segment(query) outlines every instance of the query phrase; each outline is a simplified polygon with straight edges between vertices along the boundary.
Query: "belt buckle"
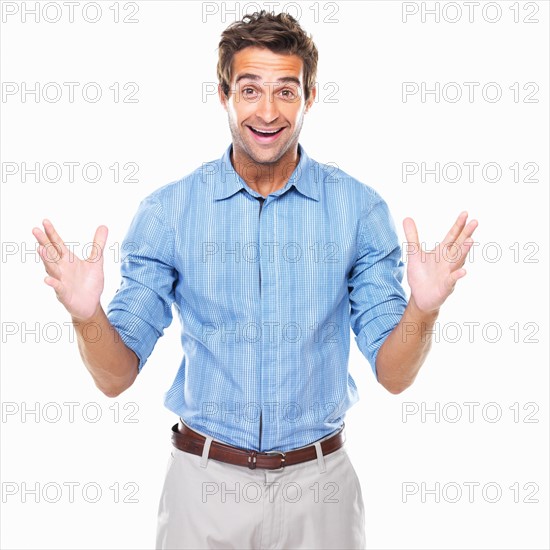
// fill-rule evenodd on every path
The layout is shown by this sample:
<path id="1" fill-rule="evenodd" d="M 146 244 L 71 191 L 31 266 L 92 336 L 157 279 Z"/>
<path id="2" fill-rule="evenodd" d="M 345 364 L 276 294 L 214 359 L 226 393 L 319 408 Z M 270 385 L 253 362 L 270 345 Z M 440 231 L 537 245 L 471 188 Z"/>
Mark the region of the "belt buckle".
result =
<path id="1" fill-rule="evenodd" d="M 273 451 L 266 451 L 265 454 L 269 454 L 272 455 L 277 454 L 281 456 L 281 463 L 279 467 L 280 468 L 270 468 L 273 469 L 282 469 L 284 466 L 285 465 L 286 453 L 281 451 L 275 450 Z"/>
<path id="2" fill-rule="evenodd" d="M 257 451 L 253 450 L 249 452 L 248 461 L 248 468 L 250 469 L 254 469 L 256 468 L 257 456 Z"/>

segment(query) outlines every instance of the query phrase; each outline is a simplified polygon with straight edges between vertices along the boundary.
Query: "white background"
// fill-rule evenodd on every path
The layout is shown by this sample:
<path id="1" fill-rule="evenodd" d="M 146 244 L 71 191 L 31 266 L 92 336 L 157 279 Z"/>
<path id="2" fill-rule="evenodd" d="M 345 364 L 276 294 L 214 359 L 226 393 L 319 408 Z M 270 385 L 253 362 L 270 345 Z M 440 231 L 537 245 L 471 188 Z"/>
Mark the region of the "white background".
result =
<path id="1" fill-rule="evenodd" d="M 434 2 L 319 2 L 285 3 L 315 40 L 320 53 L 318 76 L 320 99 L 307 116 L 300 140 L 309 155 L 320 162 L 331 162 L 378 190 L 390 205 L 402 241 L 401 219 L 410 215 L 416 220 L 421 240 L 430 245 L 443 238 L 458 213 L 465 209 L 479 221 L 474 258 L 440 315 L 436 342 L 413 387 L 395 397 L 376 384 L 371 368 L 352 340 L 350 367 L 362 399 L 346 415 L 348 448 L 363 488 L 369 549 L 548 548 L 548 50 L 549 3 L 521 2 L 514 6 L 520 22 L 514 22 L 513 2 L 480 2 L 470 23 L 466 4 L 456 3 L 463 15 L 453 24 L 457 9 L 442 2 L 439 24 L 431 14 L 422 22 L 421 9 L 434 7 Z M 215 95 L 203 96 L 203 87 L 215 85 L 218 35 L 237 15 L 223 12 L 221 2 L 139 2 L 134 23 L 115 23 L 112 1 L 99 2 L 103 14 L 96 23 L 85 22 L 80 3 L 70 24 L 66 6 L 59 22 L 22 20 L 23 4 L 3 4 L 1 78 L 20 87 L 16 95 L 2 95 L 2 452 L 2 548 L 153 548 L 157 507 L 170 449 L 169 428 L 177 419 L 163 407 L 163 395 L 173 381 L 181 356 L 178 320 L 165 333 L 133 387 L 113 401 L 100 394 L 82 363 L 68 326 L 68 315 L 42 280 L 45 272 L 33 255 L 32 228 L 49 216 L 66 242 L 89 243 L 98 224 L 106 224 L 110 229 L 103 306 L 108 304 L 120 281 L 116 252 L 140 200 L 155 189 L 222 155 L 230 140 L 226 117 Z M 458 182 L 401 178 L 403 162 L 459 163 L 465 170 Z M 462 99 L 453 103 L 454 89 L 436 102 L 433 95 L 402 98 L 402 82 L 439 84 L 477 82 L 472 103 L 464 85 Z M 72 184 L 66 171 L 57 183 L 8 173 L 11 166 L 79 162 Z M 59 82 L 64 94 L 58 102 L 21 96 L 22 82 L 32 88 L 37 83 Z M 113 182 L 113 163 L 138 163 L 137 183 Z M 137 103 L 114 102 L 110 85 L 137 82 Z M 515 179 L 509 166 L 537 163 L 536 183 Z M 89 161 L 100 164 L 104 176 L 96 183 L 85 182 L 80 168 Z M 104 96 L 96 104 L 83 100 L 81 89 L 89 81 L 99 83 Z M 500 181 L 485 181 L 480 168 L 491 161 L 502 168 Z M 490 81 L 502 87 L 502 98 L 490 103 L 481 90 Z M 537 84 L 536 103 L 524 103 L 530 81 Z M 79 82 L 73 104 L 62 82 Z M 464 162 L 481 163 L 470 183 Z M 119 2 L 120 18 L 131 15 L 132 3 Z M 421 417 L 421 409 L 439 407 L 441 415 Z M 246 2 L 224 4 L 243 16 Z M 509 87 L 518 82 L 520 95 L 517 103 Z M 96 486 L 103 492 L 97 503 L 90 503 Z M 503 490 L 499 501 L 492 502 L 495 486 Z M 41 493 L 21 496 L 24 485 Z M 403 9 L 418 10 L 403 22 Z M 75 483 L 73 503 L 66 483 Z M 22 413 L 38 404 L 38 415 Z M 65 402 L 75 403 L 73 419 Z M 55 19 L 55 5 L 44 18 Z M 419 489 L 404 497 L 404 487 Z M 120 484 L 119 503 L 112 488 Z M 65 489 L 56 503 L 56 488 Z M 92 5 L 85 16 L 96 17 Z M 467 487 L 475 487 L 471 503 Z M 515 503 L 513 484 L 520 489 Z M 500 409 L 501 420 L 491 421 Z"/>

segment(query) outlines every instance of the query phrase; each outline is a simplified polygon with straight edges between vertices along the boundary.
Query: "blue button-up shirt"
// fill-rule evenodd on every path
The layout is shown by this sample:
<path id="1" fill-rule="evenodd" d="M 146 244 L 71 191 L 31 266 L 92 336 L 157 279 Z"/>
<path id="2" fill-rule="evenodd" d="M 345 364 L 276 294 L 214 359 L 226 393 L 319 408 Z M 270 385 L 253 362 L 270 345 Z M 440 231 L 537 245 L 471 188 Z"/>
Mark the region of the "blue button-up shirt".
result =
<path id="1" fill-rule="evenodd" d="M 265 198 L 248 186 L 231 165 L 231 144 L 220 159 L 206 163 L 184 178 L 161 187 L 142 200 L 123 243 L 122 282 L 106 313 L 125 344 L 137 354 L 140 372 L 165 328 L 172 322 L 172 305 L 180 318 L 183 355 L 177 375 L 165 398 L 165 405 L 191 427 L 229 444 L 256 451 L 287 450 L 304 446 L 340 428 L 347 410 L 358 400 L 357 386 L 348 371 L 351 326 L 358 346 L 374 370 L 377 353 L 384 340 L 400 320 L 407 302 L 401 283 L 404 269 L 398 237 L 386 203 L 373 189 L 334 167 L 315 162 L 299 144 L 299 162 L 285 185 Z"/>

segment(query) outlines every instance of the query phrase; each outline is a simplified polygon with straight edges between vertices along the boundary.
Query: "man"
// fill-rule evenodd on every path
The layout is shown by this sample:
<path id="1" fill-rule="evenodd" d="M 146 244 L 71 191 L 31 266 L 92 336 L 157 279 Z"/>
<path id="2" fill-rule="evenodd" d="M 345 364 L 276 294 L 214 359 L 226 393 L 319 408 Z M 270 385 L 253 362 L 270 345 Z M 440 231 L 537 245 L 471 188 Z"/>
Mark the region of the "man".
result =
<path id="1" fill-rule="evenodd" d="M 96 230 L 94 251 L 87 261 L 72 258 L 50 221 L 33 230 L 48 275 L 45 279 L 77 324 L 80 353 L 97 386 L 108 396 L 117 396 L 133 383 L 172 317 L 172 304 L 180 317 L 184 355 L 177 376 L 166 396 L 166 406 L 181 418 L 172 429 L 173 450 L 160 503 L 157 548 L 364 548 L 365 542 L 363 501 L 358 479 L 344 447 L 344 414 L 358 400 L 355 384 L 348 372 L 350 324 L 360 349 L 369 361 L 378 380 L 390 393 L 399 394 L 413 382 L 430 348 L 430 333 L 440 308 L 461 276 L 477 222 L 461 213 L 435 254 L 422 251 L 413 219 L 403 220 L 408 243 L 408 281 L 412 291 L 408 303 L 401 285 L 404 267 L 394 225 L 385 202 L 375 191 L 344 172 L 312 160 L 298 141 L 304 118 L 315 99 L 317 47 L 290 15 L 261 12 L 243 18 L 224 31 L 219 47 L 219 98 L 227 114 L 233 141 L 221 159 L 203 164 L 193 173 L 156 190 L 142 201 L 123 244 L 129 250 L 121 268 L 123 282 L 105 313 L 99 302 L 103 286 L 102 254 L 108 231 L 104 225 Z M 101 342 L 87 343 L 83 332 L 89 322 L 100 325 Z M 50 262 L 52 245 L 60 254 Z"/>

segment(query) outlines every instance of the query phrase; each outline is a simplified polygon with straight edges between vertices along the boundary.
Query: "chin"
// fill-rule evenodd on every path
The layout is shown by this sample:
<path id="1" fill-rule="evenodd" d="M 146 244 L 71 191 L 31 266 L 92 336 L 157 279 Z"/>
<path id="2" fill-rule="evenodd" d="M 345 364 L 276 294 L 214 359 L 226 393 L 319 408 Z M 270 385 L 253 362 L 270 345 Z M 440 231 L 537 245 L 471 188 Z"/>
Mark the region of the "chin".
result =
<path id="1" fill-rule="evenodd" d="M 256 155 L 251 157 L 255 163 L 260 164 L 273 164 L 279 161 L 282 156 L 281 154 L 272 154 L 270 155 L 266 155 L 258 156 Z"/>
<path id="2" fill-rule="evenodd" d="M 258 150 L 254 148 L 248 148 L 246 151 L 249 157 L 255 162 L 259 164 L 273 163 L 279 160 L 283 154 L 283 150 L 279 148 L 276 150 Z"/>

